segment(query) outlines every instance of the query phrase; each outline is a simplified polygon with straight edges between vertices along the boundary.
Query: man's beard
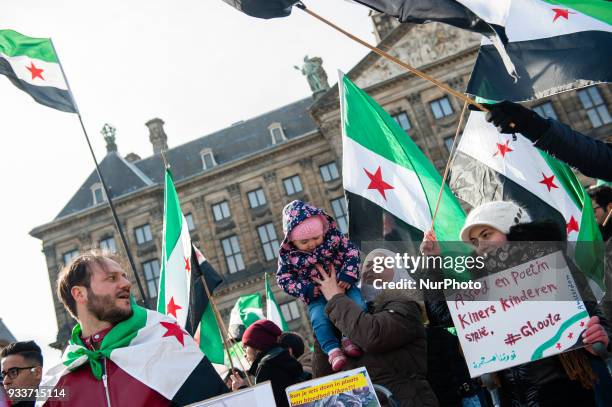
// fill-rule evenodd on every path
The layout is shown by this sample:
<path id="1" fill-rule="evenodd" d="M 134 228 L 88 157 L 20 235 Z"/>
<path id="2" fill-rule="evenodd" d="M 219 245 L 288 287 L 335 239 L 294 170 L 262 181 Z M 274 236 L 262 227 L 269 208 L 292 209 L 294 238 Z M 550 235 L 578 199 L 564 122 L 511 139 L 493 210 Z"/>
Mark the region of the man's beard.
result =
<path id="1" fill-rule="evenodd" d="M 131 317 L 133 313 L 131 306 L 128 310 L 117 307 L 114 303 L 118 296 L 104 295 L 95 295 L 89 287 L 88 290 L 88 295 L 87 310 L 99 320 L 108 322 L 114 325 Z"/>

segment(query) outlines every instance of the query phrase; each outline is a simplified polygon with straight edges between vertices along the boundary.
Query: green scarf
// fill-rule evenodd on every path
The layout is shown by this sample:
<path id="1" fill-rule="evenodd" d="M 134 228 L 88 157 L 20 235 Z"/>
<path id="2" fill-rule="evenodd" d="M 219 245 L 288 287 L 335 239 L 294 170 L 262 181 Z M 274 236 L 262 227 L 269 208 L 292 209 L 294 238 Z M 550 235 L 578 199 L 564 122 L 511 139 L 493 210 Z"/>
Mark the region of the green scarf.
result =
<path id="1" fill-rule="evenodd" d="M 103 358 L 109 358 L 113 350 L 119 348 L 128 346 L 141 329 L 146 325 L 147 315 L 146 309 L 137 305 L 132 296 L 132 308 L 133 312 L 132 316 L 114 326 L 106 335 L 103 339 L 98 350 L 92 350 L 86 347 L 81 339 L 82 331 L 80 324 L 78 324 L 73 328 L 71 337 L 68 348 L 63 357 L 63 364 L 67 366 L 72 370 L 71 366 L 81 357 L 86 356 L 93 374 L 96 379 L 100 380 L 103 374 L 101 360 Z M 75 368 L 82 364 L 78 364 Z"/>

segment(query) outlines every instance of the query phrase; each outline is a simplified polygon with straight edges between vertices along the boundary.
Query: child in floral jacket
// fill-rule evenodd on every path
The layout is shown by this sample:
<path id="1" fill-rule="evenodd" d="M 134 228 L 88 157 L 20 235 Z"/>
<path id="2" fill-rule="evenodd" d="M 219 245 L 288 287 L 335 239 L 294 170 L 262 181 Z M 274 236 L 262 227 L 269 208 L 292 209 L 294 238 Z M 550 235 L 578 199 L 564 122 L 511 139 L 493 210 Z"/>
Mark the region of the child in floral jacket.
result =
<path id="1" fill-rule="evenodd" d="M 328 355 L 330 364 L 335 372 L 341 370 L 347 363 L 346 355 L 357 358 L 363 352 L 345 336 L 341 339 L 342 350 L 334 331 L 334 327 L 325 313 L 326 300 L 320 293 L 316 284 L 311 278 L 322 278 L 315 266 L 320 265 L 327 271 L 332 264 L 337 271 L 338 285 L 344 289 L 347 296 L 366 310 L 366 305 L 361 296 L 360 290 L 355 285 L 359 279 L 359 251 L 338 229 L 334 219 L 322 210 L 301 201 L 295 200 L 283 208 L 283 229 L 285 236 L 279 250 L 277 281 L 280 287 L 288 294 L 299 298 L 307 304 L 310 317 L 314 332 L 321 347 Z"/>

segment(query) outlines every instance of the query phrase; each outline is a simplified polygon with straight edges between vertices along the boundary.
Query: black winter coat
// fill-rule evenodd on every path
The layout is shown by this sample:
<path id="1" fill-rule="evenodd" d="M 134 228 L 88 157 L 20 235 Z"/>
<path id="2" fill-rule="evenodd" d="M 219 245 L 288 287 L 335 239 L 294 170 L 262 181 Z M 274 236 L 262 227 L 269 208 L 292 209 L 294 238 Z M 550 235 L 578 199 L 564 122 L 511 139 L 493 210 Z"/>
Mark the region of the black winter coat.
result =
<path id="1" fill-rule="evenodd" d="M 255 383 L 261 383 L 269 380 L 271 383 L 277 407 L 289 407 L 285 391 L 287 387 L 303 381 L 305 377 L 301 364 L 296 359 L 291 356 L 287 350 L 279 346 L 270 349 L 259 354 L 249 370 L 249 374 L 255 377 Z"/>
<path id="2" fill-rule="evenodd" d="M 558 357 L 550 357 L 530 363 L 503 370 L 497 373 L 502 385 L 502 396 L 509 399 L 509 404 L 513 407 L 583 406 L 590 406 L 594 403 L 592 391 L 584 389 L 578 382 L 569 379 Z M 566 235 L 557 228 L 554 222 L 543 221 L 517 225 L 512 227 L 507 237 L 510 242 L 527 242 L 527 246 L 521 247 L 515 244 L 507 251 L 505 256 L 501 256 L 502 248 L 496 254 L 488 256 L 485 266 L 487 272 L 491 272 L 490 265 L 494 265 L 493 269 L 502 270 L 528 260 L 522 256 L 536 258 L 554 249 L 549 246 L 526 248 L 532 242 L 538 241 L 545 242 L 559 242 L 561 246 Z M 436 295 L 435 300 L 426 302 L 427 313 L 432 326 L 443 327 L 454 326 L 446 302 L 439 300 Z M 584 301 L 587 310 L 591 316 L 598 316 L 602 325 L 610 335 L 610 328 L 606 319 L 596 303 L 589 301 Z M 578 286 L 586 284 L 576 280 Z M 584 352 L 591 357 L 584 349 L 575 352 Z M 581 400 L 577 405 L 575 400 Z M 501 262 L 500 257 L 506 259 Z"/>
<path id="3" fill-rule="evenodd" d="M 535 146 L 576 168 L 585 175 L 593 178 L 597 178 L 612 182 L 612 144 L 603 142 L 584 135 L 553 119 L 548 120 L 550 125 L 549 129 L 536 141 Z"/>

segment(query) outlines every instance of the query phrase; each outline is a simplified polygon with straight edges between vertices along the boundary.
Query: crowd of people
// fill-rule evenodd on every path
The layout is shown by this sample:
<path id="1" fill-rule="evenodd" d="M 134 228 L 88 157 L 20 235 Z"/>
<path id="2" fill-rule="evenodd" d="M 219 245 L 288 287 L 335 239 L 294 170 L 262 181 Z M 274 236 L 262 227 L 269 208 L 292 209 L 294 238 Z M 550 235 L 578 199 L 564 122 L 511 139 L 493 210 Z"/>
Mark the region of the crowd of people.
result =
<path id="1" fill-rule="evenodd" d="M 285 292 L 302 300 L 307 307 L 315 338 L 313 350 L 298 333 L 284 332 L 270 320 L 259 320 L 248 327 L 240 339 L 250 368 L 245 372 L 233 368 L 222 378 L 199 363 L 175 390 L 151 384 L 157 379 L 148 377 L 151 361 L 159 357 L 134 344 L 134 338 L 139 334 L 135 327 L 144 311 L 135 305 L 131 297 L 131 284 L 119 260 L 103 253 L 87 253 L 77 256 L 59 275 L 56 292 L 66 308 L 78 323 L 65 356 L 65 368 L 55 386 L 70 388 L 70 394 L 63 400 L 48 400 L 46 406 L 115 405 L 153 406 L 184 405 L 270 380 L 277 406 L 289 406 L 285 392 L 288 386 L 343 370 L 365 366 L 373 382 L 386 388 L 400 406 L 490 406 L 493 402 L 482 381 L 471 378 L 444 298 L 413 290 L 372 289 L 374 256 L 392 256 L 392 252 L 383 249 L 370 253 L 362 262 L 358 248 L 338 230 L 335 220 L 322 209 L 300 201 L 293 201 L 282 210 L 284 238 L 280 246 L 277 282 Z M 612 406 L 612 381 L 595 343 L 610 349 L 610 306 L 585 301 L 590 317 L 581 337 L 586 347 L 496 372 L 493 377 L 503 406 Z M 472 208 L 458 238 L 472 246 L 477 255 L 487 255 L 482 275 L 488 275 L 512 266 L 513 254 L 507 250 L 507 242 L 565 241 L 567 235 L 554 222 L 532 221 L 529 212 L 512 201 L 494 201 Z M 565 160 L 585 173 L 610 181 L 612 177 L 610 145 L 596 143 L 551 119 L 545 120 L 519 105 L 506 102 L 492 106 L 487 118 L 504 132 L 521 132 L 542 149 Z M 31 399 L 19 401 L 14 389 L 38 389 L 43 378 L 43 357 L 39 347 L 33 341 L 13 343 L 1 350 L 0 357 L 3 396 L 13 400 L 13 406 L 35 405 Z M 594 212 L 605 242 L 612 242 L 612 188 L 603 185 L 589 190 Z M 192 363 L 186 355 L 195 345 L 180 328 L 174 328 L 169 320 L 159 319 L 167 331 L 163 337 L 174 336 L 184 348 L 171 354 L 176 363 Z M 109 355 L 114 351 L 129 347 L 134 367 L 145 379 L 137 380 Z M 421 253 L 428 256 L 440 255 L 441 249 L 434 232 L 428 231 L 420 247 Z M 407 278 L 406 270 L 395 267 L 386 267 L 375 276 L 388 283 Z M 145 343 L 161 339 L 139 339 Z"/>

